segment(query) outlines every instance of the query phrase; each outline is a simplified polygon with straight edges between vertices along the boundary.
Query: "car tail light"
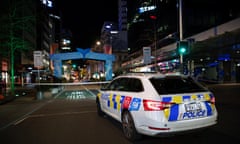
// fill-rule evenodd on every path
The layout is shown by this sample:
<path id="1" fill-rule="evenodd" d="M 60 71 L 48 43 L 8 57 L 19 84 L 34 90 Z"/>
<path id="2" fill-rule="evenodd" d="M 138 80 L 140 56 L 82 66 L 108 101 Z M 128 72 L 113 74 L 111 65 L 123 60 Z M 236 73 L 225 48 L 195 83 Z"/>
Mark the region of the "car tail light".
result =
<path id="1" fill-rule="evenodd" d="M 158 101 L 148 100 L 143 100 L 143 104 L 145 112 L 146 111 L 158 111 L 163 110 L 172 106 L 170 105 L 173 105 L 173 103 L 167 102 Z"/>

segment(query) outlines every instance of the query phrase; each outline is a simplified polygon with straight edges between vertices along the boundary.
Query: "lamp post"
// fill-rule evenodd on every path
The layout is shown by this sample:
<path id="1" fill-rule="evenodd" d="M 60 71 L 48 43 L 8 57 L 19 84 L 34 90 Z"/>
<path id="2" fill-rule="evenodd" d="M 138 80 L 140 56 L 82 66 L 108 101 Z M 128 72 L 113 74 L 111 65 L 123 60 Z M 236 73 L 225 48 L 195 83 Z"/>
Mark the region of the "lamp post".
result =
<path id="1" fill-rule="evenodd" d="M 182 41 L 183 39 L 183 34 L 182 21 L 182 0 L 179 0 L 179 41 Z"/>
<path id="2" fill-rule="evenodd" d="M 154 60 L 155 70 L 157 70 L 157 24 L 156 26 L 157 16 L 155 15 L 150 15 L 150 19 L 154 20 L 153 21 L 153 24 L 154 38 L 153 42 L 154 40 L 153 44 L 154 42 L 154 55 L 155 59 Z"/>
<path id="3" fill-rule="evenodd" d="M 154 27 L 154 42 L 155 56 L 155 60 L 154 58 L 155 62 L 154 60 L 155 64 L 155 71 L 157 71 L 157 31 L 156 26 L 156 22 L 155 20 Z"/>
<path id="4" fill-rule="evenodd" d="M 183 39 L 183 29 L 182 26 L 183 28 L 182 23 L 182 0 L 179 0 L 179 42 L 178 43 L 182 41 Z M 180 57 L 180 72 L 183 73 L 183 53 L 179 53 Z"/>

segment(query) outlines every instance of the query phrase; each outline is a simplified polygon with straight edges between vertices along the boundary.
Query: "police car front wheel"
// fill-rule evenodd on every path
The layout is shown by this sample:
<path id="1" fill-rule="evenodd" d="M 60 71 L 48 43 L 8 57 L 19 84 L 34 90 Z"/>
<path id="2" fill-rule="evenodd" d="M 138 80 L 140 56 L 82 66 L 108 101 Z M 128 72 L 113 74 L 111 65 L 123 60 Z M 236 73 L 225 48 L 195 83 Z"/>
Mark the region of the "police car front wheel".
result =
<path id="1" fill-rule="evenodd" d="M 105 115 L 101 108 L 99 100 L 96 101 L 97 107 L 97 112 L 99 116 L 104 116 Z"/>

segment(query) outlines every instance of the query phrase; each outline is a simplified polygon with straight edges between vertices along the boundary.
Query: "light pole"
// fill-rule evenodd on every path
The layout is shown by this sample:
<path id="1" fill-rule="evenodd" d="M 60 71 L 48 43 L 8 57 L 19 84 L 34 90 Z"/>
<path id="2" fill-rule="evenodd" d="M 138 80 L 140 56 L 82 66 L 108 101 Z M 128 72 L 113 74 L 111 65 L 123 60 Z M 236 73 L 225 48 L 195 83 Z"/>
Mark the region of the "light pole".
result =
<path id="1" fill-rule="evenodd" d="M 178 43 L 182 41 L 183 39 L 183 33 L 182 18 L 182 0 L 179 0 L 179 7 L 178 5 L 179 9 L 179 42 Z M 183 73 L 183 53 L 179 53 L 180 57 L 180 72 Z"/>
<path id="2" fill-rule="evenodd" d="M 155 57 L 154 55 L 155 59 L 154 60 L 155 70 L 157 70 L 157 23 L 156 25 L 157 21 L 157 16 L 155 15 L 151 15 L 150 18 L 151 19 L 153 20 L 153 29 L 154 33 L 153 31 L 154 35 L 154 41 L 153 39 L 154 43 L 153 41 L 154 45 L 154 53 Z"/>
<path id="3" fill-rule="evenodd" d="M 157 32 L 156 25 L 156 21 L 155 19 L 154 26 L 154 43 L 155 55 L 154 53 L 155 57 L 155 60 L 154 58 L 155 61 L 154 60 L 155 63 L 155 71 L 157 71 Z"/>
<path id="4" fill-rule="evenodd" d="M 182 0 L 179 0 L 179 41 L 182 41 L 183 39 L 183 34 L 182 21 Z"/>

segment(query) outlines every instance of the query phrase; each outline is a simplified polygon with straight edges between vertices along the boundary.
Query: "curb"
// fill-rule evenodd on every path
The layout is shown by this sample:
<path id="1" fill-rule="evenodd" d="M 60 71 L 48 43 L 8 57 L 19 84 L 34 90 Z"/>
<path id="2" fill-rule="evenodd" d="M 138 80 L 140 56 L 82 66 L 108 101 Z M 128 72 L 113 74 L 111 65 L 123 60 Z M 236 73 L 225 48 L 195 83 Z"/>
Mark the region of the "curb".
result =
<path id="1" fill-rule="evenodd" d="M 1 100 L 0 101 L 0 105 L 10 102 L 14 100 L 15 100 L 15 96 L 3 96 L 5 97 Z"/>
<path id="2" fill-rule="evenodd" d="M 3 96 L 3 99 L 0 99 L 0 105 L 2 105 L 13 101 L 18 98 L 25 97 L 32 97 L 32 94 L 34 98 L 36 94 L 35 91 L 36 93 L 36 89 L 32 88 L 16 88 L 14 94 L 14 95 L 9 92 L 6 93 L 6 96 Z"/>

